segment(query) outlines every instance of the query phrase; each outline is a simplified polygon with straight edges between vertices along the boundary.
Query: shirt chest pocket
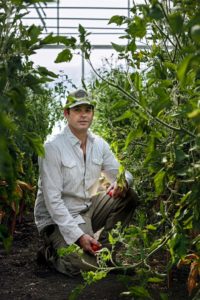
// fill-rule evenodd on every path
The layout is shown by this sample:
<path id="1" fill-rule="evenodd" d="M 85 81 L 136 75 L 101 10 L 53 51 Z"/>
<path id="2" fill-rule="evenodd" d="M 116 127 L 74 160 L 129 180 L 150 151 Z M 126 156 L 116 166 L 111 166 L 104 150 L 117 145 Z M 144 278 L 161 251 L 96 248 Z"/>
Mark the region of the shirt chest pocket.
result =
<path id="1" fill-rule="evenodd" d="M 102 166 L 103 160 L 100 156 L 100 158 L 92 158 L 91 174 L 91 176 L 95 178 L 95 179 L 100 177 L 101 176 Z"/>
<path id="2" fill-rule="evenodd" d="M 62 158 L 62 169 L 63 177 L 63 181 L 65 185 L 68 184 L 73 183 L 77 178 L 77 164 L 75 160 L 71 159 Z"/>

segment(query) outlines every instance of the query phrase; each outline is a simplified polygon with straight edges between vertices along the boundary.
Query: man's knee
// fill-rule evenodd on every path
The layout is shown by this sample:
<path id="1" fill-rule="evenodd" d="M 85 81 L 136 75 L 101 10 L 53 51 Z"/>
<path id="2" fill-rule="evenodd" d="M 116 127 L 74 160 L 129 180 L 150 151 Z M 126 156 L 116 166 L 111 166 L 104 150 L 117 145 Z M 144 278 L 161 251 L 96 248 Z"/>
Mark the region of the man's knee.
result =
<path id="1" fill-rule="evenodd" d="M 81 273 L 81 271 L 94 271 L 96 270 L 98 266 L 97 261 L 95 256 L 92 256 L 84 252 L 81 257 L 78 253 L 71 253 L 67 255 L 61 257 L 57 256 L 54 262 L 54 266 L 56 270 L 62 273 L 72 277 L 77 275 Z"/>

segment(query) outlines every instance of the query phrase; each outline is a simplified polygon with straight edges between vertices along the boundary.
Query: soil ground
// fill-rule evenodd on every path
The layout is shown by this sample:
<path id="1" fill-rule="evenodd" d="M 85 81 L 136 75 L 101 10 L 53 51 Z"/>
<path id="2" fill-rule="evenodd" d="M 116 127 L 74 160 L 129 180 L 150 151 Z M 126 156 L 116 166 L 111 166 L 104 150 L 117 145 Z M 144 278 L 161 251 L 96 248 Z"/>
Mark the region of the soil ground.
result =
<path id="1" fill-rule="evenodd" d="M 78 284 L 82 283 L 82 278 L 81 277 L 70 278 L 55 271 L 43 265 L 38 265 L 36 261 L 36 255 L 37 251 L 41 245 L 41 241 L 33 221 L 32 215 L 28 215 L 25 219 L 22 224 L 18 224 L 16 228 L 12 250 L 9 254 L 5 254 L 5 250 L 1 249 L 0 254 L 0 300 L 24 300 L 28 299 L 39 300 L 68 300 L 71 292 Z M 122 281 L 119 281 L 120 275 L 114 274 L 110 274 L 107 278 L 86 288 L 82 294 L 77 298 L 80 300 L 116 300 L 131 299 L 121 295 L 122 291 L 126 291 L 126 287 Z M 160 299 L 159 294 L 161 292 L 168 293 L 168 300 L 184 300 L 188 299 L 186 288 L 186 275 L 178 272 L 173 279 L 172 287 L 168 291 L 165 287 L 163 291 L 158 290 L 154 287 L 153 292 L 155 300 Z"/>

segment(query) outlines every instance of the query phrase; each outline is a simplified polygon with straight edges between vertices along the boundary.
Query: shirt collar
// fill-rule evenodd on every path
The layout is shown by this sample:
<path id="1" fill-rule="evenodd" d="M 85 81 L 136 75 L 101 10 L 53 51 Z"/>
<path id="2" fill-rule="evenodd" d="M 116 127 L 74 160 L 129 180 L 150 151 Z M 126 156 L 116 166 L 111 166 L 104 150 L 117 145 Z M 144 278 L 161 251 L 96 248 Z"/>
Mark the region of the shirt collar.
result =
<path id="1" fill-rule="evenodd" d="M 73 134 L 68 125 L 66 125 L 66 127 L 64 129 L 65 134 L 69 137 L 71 142 L 73 146 L 77 144 L 81 144 L 80 140 Z M 88 131 L 88 138 L 93 144 L 94 138 L 95 140 L 95 135 L 89 130 Z"/>

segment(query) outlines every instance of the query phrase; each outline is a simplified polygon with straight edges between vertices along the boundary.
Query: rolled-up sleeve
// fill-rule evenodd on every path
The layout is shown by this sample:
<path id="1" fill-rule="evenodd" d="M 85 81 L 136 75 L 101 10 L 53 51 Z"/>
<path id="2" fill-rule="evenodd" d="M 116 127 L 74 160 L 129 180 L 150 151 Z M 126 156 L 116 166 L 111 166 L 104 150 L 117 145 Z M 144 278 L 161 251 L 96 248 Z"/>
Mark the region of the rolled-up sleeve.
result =
<path id="1" fill-rule="evenodd" d="M 49 143 L 45 143 L 45 157 L 39 159 L 39 164 L 41 180 L 42 185 L 45 204 L 48 211 L 54 223 L 58 225 L 61 233 L 65 241 L 69 245 L 77 241 L 80 236 L 84 234 L 74 219 L 71 215 L 66 207 L 62 198 L 63 180 L 61 166 L 61 161 L 58 149 L 53 145 Z"/>
<path id="2" fill-rule="evenodd" d="M 109 146 L 107 142 L 104 141 L 103 160 L 103 167 L 102 171 L 104 175 L 105 175 L 109 182 L 114 182 L 117 178 L 117 176 L 120 164 L 119 163 L 115 157 Z M 128 171 L 126 169 L 125 173 L 126 181 L 130 187 L 133 182 L 133 178 L 132 174 Z"/>

